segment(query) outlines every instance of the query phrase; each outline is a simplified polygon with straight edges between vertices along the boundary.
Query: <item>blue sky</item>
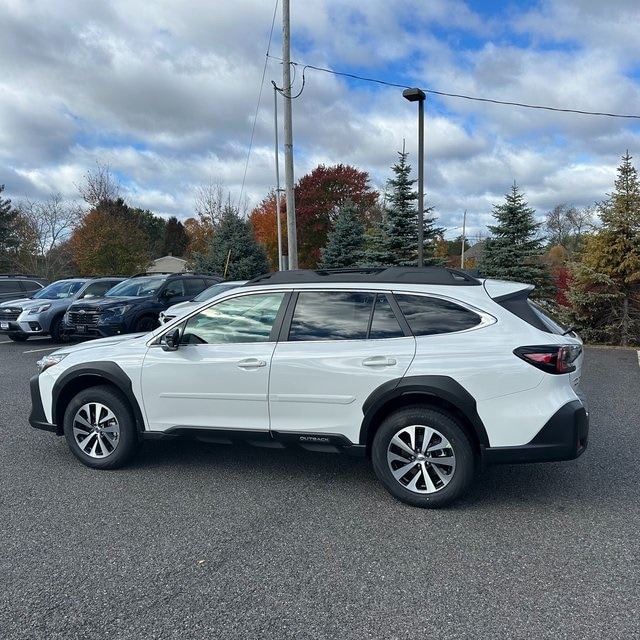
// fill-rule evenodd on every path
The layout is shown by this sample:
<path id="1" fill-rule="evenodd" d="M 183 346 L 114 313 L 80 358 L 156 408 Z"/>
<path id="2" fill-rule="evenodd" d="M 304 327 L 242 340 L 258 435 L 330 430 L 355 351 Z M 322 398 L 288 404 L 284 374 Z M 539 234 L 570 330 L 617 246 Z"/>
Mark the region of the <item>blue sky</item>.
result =
<path id="1" fill-rule="evenodd" d="M 5 62 L 0 84 L 0 182 L 11 199 L 44 199 L 54 191 L 75 200 L 84 175 L 98 164 L 108 164 L 121 182 L 121 193 L 130 204 L 183 219 L 193 215 L 198 189 L 218 183 L 250 211 L 275 185 L 272 79 L 281 86 L 281 6 L 273 0 L 168 0 L 158 3 L 135 0 L 96 0 L 80 3 L 69 0 L 0 0 L 0 54 Z M 539 2 L 465 2 L 461 0 L 313 0 L 291 0 L 292 58 L 296 63 L 294 90 L 300 91 L 304 64 L 426 90 L 568 109 L 640 115 L 640 8 L 636 0 L 546 0 Z M 428 94 L 426 106 L 425 181 L 427 200 L 450 237 L 457 235 L 465 209 L 471 235 L 484 236 L 493 210 L 515 180 L 540 218 L 558 203 L 590 206 L 612 190 L 616 168 L 627 148 L 640 164 L 639 121 L 527 109 Z M 417 108 L 402 98 L 402 89 L 306 69 L 303 93 L 292 104 L 297 179 L 318 165 L 349 164 L 369 173 L 372 185 L 382 190 L 404 142 L 416 173 Z"/>

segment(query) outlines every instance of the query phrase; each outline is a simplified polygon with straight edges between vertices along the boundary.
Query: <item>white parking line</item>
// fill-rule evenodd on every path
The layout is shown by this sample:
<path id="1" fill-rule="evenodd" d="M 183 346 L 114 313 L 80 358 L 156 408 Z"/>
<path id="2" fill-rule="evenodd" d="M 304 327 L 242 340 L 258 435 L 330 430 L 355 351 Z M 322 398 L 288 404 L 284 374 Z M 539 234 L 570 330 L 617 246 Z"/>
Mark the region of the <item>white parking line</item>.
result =
<path id="1" fill-rule="evenodd" d="M 54 346 L 56 347 L 51 347 L 47 348 L 30 350 L 29 350 L 22 352 L 26 354 L 29 353 L 35 353 L 55 350 L 59 348 L 59 346 Z"/>

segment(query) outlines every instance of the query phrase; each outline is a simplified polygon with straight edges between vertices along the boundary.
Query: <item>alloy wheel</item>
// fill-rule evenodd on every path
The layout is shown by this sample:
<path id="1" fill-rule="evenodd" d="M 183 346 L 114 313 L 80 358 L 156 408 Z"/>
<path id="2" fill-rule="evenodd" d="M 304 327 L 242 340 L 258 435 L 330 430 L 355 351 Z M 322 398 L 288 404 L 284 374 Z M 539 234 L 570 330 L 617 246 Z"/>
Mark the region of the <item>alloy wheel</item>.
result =
<path id="1" fill-rule="evenodd" d="M 73 417 L 72 427 L 74 440 L 81 451 L 92 458 L 106 458 L 116 450 L 120 441 L 120 425 L 112 410 L 104 404 L 97 402 L 87 402 L 80 407 Z"/>
<path id="2" fill-rule="evenodd" d="M 430 494 L 441 490 L 453 479 L 456 467 L 456 458 L 454 450 L 448 439 L 436 429 L 422 425 L 411 425 L 401 429 L 391 438 L 387 450 L 387 462 L 392 475 L 401 486 L 410 491 L 420 494 Z"/>

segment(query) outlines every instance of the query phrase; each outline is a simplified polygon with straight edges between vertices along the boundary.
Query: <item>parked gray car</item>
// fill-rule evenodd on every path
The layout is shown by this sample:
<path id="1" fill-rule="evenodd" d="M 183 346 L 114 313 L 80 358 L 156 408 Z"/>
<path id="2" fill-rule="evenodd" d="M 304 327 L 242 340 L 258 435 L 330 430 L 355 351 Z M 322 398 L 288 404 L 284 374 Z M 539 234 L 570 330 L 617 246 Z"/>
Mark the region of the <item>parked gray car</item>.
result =
<path id="1" fill-rule="evenodd" d="M 50 335 L 55 342 L 62 342 L 62 319 L 68 307 L 77 299 L 102 296 L 111 288 L 125 279 L 124 277 L 96 277 L 94 278 L 72 278 L 59 280 L 45 287 L 29 298 L 21 298 L 3 302 L 0 306 L 0 334 L 6 334 L 13 341 L 25 341 L 32 336 Z"/>

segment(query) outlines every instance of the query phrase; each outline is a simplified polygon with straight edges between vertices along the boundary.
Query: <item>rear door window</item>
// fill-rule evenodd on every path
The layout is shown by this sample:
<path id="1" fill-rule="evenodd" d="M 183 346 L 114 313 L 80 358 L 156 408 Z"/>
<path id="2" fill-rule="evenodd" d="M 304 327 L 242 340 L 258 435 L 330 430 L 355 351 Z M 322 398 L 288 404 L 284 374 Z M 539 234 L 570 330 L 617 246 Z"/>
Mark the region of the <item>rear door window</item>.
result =
<path id="1" fill-rule="evenodd" d="M 414 336 L 431 335 L 464 331 L 482 324 L 482 317 L 476 313 L 451 301 L 429 296 L 402 294 L 396 294 L 395 297 L 406 320 Z"/>
<path id="2" fill-rule="evenodd" d="M 386 295 L 368 292 L 340 291 L 302 291 L 298 295 L 290 327 L 288 339 L 292 341 L 360 340 L 399 337 L 404 335 Z"/>

